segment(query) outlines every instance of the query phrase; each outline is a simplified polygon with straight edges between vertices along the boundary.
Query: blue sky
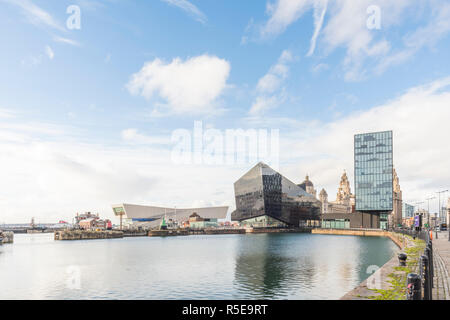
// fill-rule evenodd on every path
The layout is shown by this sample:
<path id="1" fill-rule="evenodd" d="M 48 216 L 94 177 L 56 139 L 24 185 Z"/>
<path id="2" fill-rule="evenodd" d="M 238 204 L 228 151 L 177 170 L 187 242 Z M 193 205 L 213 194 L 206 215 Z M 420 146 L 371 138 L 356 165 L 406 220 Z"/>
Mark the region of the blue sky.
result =
<path id="1" fill-rule="evenodd" d="M 220 130 L 243 128 L 271 128 L 280 130 L 280 170 L 293 180 L 301 180 L 308 172 L 319 188 L 325 187 L 329 193 L 334 194 L 342 169 L 352 172 L 351 134 L 368 129 L 397 131 L 404 153 L 398 155 L 397 168 L 408 201 L 420 201 L 449 184 L 450 174 L 441 161 L 424 158 L 413 165 L 410 160 L 419 134 L 430 141 L 439 140 L 427 152 L 437 152 L 438 146 L 448 140 L 448 132 L 436 130 L 446 124 L 440 122 L 448 116 L 450 5 L 446 0 L 387 1 L 301 0 L 240 1 L 182 0 L 96 0 L 47 1 L 29 0 L 0 0 L 0 35 L 3 45 L 0 51 L 0 120 L 5 153 L 3 157 L 6 181 L 17 185 L 0 197 L 0 202 L 11 209 L 4 219 L 29 220 L 29 208 L 39 206 L 37 216 L 43 220 L 69 216 L 75 211 L 96 210 L 110 216 L 109 204 L 120 202 L 130 202 L 184 205 L 233 205 L 232 183 L 253 165 L 212 167 L 204 166 L 174 167 L 164 156 L 173 147 L 168 141 L 173 131 L 179 128 L 193 129 L 194 120 Z M 116 184 L 123 186 L 100 194 L 93 188 L 96 200 L 81 192 L 65 202 L 68 193 L 75 194 L 84 185 L 92 185 L 94 180 L 103 180 L 101 186 Z M 221 181 L 213 187 L 199 188 L 196 193 L 186 192 L 178 171 L 187 173 L 185 179 L 209 186 L 211 174 Z M 66 22 L 70 15 L 66 11 L 70 5 L 79 6 L 81 14 L 81 29 L 68 29 Z M 173 187 L 168 181 L 180 188 L 177 192 L 185 195 L 175 200 L 160 190 Z M 367 27 L 367 20 L 379 17 L 380 29 Z M 29 184 L 30 197 L 24 200 L 21 187 Z M 35 159 L 34 164 L 19 165 L 16 159 Z M 406 105 L 404 101 L 422 101 L 426 107 Z M 432 169 L 419 172 L 428 161 L 436 161 Z M 323 145 L 315 141 L 332 141 L 342 134 L 343 138 Z M 136 178 L 114 180 L 125 173 Z M 66 190 L 59 188 L 57 179 L 63 179 Z M 374 4 L 379 10 L 379 16 L 369 9 Z M 152 158 L 147 164 L 141 158 L 144 154 Z M 52 202 L 52 196 L 62 201 Z"/>

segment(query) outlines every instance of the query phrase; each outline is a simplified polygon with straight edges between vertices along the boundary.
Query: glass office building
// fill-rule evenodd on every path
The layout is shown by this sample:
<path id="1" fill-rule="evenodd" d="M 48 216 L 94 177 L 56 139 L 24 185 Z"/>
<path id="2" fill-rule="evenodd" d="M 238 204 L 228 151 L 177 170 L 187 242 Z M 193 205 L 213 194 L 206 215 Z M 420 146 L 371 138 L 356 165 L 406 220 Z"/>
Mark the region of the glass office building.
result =
<path id="1" fill-rule="evenodd" d="M 255 227 L 278 227 L 291 226 L 296 227 L 307 225 L 319 224 L 320 220 L 321 206 L 320 201 L 280 174 L 263 163 L 259 163 L 234 184 L 236 209 L 231 216 L 232 220 L 240 221 L 242 225 L 247 225 Z"/>
<path id="2" fill-rule="evenodd" d="M 355 196 L 357 211 L 365 211 L 382 213 L 383 212 L 388 212 L 393 210 L 393 135 L 392 131 L 360 134 L 355 135 L 354 140 Z"/>
<path id="3" fill-rule="evenodd" d="M 415 207 L 406 203 L 403 203 L 403 217 L 406 218 L 412 218 L 414 215 L 414 211 Z"/>

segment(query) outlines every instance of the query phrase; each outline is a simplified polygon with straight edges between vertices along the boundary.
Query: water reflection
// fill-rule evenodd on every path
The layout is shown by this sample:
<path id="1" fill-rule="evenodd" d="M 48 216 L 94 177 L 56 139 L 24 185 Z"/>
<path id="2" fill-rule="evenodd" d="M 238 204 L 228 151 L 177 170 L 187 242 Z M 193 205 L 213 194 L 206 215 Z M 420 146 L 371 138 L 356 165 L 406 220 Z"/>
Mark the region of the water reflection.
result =
<path id="1" fill-rule="evenodd" d="M 248 236 L 247 241 L 239 242 L 236 254 L 235 281 L 236 293 L 239 298 L 270 299 L 337 299 L 368 277 L 367 268 L 371 265 L 381 265 L 390 259 L 396 247 L 388 239 L 339 236 L 284 234 L 261 234 Z"/>
<path id="2" fill-rule="evenodd" d="M 370 275 L 366 273 L 368 265 L 383 265 L 394 254 L 395 246 L 389 239 L 303 234 L 256 234 L 251 235 L 194 236 L 167 238 L 136 238 L 64 242 L 53 240 L 52 235 L 17 235 L 14 244 L 0 246 L 0 282 L 5 290 L 0 290 L 0 299 L 338 299 Z M 70 270 L 80 270 L 80 288 L 71 288 L 67 284 Z"/>

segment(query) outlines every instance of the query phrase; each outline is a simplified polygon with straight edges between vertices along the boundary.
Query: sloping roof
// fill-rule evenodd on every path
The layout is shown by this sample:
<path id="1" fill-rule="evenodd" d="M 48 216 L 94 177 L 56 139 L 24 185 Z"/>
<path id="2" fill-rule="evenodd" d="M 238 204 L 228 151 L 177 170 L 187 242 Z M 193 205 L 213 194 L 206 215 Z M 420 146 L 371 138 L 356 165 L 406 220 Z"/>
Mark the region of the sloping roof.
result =
<path id="1" fill-rule="evenodd" d="M 115 208 L 123 208 L 125 214 L 125 218 L 134 219 L 150 219 L 154 220 L 148 223 L 152 225 L 158 225 L 164 216 L 168 219 L 176 219 L 178 221 L 188 220 L 190 215 L 195 213 L 204 218 L 212 218 L 225 219 L 228 211 L 228 206 L 196 208 L 173 208 L 150 206 L 127 204 L 119 204 L 112 206 L 114 212 L 116 212 Z"/>

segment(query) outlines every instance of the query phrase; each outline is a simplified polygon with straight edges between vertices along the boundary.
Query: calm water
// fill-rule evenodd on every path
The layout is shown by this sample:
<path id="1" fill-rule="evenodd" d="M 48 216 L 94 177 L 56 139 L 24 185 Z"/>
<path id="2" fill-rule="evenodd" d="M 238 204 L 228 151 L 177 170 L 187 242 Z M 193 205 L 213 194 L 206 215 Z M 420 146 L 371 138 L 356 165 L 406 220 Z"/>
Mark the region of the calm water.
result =
<path id="1" fill-rule="evenodd" d="M 0 299 L 338 299 L 368 277 L 367 268 L 372 265 L 382 266 L 395 254 L 396 246 L 387 238 L 300 234 L 274 234 L 197 236 L 162 238 L 130 238 L 109 240 L 69 241 L 53 241 L 53 234 L 37 234 L 33 235 L 15 235 L 15 244 L 0 246 Z"/>

